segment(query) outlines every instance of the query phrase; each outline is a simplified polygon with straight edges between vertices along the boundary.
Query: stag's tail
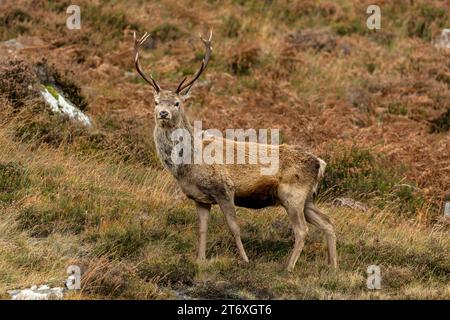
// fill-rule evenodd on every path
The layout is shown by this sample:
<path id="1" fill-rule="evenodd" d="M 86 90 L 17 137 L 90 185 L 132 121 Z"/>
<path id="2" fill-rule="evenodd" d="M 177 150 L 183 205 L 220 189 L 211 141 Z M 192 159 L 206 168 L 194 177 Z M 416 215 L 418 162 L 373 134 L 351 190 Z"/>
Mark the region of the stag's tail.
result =
<path id="1" fill-rule="evenodd" d="M 316 182 L 312 191 L 313 195 L 314 194 L 317 192 L 318 186 L 323 177 L 324 177 L 325 171 L 327 164 L 325 161 L 317 157 L 316 158 L 319 164 L 317 172 L 317 177 Z"/>
<path id="2" fill-rule="evenodd" d="M 319 181 L 324 177 L 325 171 L 327 164 L 325 161 L 319 158 L 317 158 L 319 162 L 319 167 L 320 165 L 318 172 L 318 179 Z"/>

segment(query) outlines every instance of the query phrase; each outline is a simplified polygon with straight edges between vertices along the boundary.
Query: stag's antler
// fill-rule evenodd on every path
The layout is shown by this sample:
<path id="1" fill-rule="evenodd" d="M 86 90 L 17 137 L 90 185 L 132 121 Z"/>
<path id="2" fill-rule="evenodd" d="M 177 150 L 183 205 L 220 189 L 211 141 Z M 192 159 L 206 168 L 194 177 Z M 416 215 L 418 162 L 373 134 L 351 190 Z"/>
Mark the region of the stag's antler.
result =
<path id="1" fill-rule="evenodd" d="M 150 76 L 150 80 L 142 70 L 142 68 L 139 61 L 139 49 L 143 44 L 150 36 L 151 35 L 146 32 L 141 38 L 142 39 L 137 40 L 135 31 L 134 34 L 134 52 L 135 66 L 138 72 L 146 82 L 148 82 L 155 90 L 158 94 L 160 92 L 160 88 L 156 81 L 155 81 L 151 75 Z"/>
<path id="2" fill-rule="evenodd" d="M 185 93 L 188 93 L 191 88 L 196 80 L 197 80 L 206 68 L 208 64 L 211 54 L 212 50 L 211 43 L 212 35 L 212 31 L 211 29 L 209 39 L 204 39 L 200 34 L 200 39 L 201 39 L 205 46 L 205 50 L 206 52 L 201 64 L 200 68 L 195 75 L 192 80 L 191 79 L 188 83 L 184 84 L 187 79 L 187 77 L 184 78 L 179 85 L 176 91 L 177 95 L 178 94 L 186 89 Z"/>

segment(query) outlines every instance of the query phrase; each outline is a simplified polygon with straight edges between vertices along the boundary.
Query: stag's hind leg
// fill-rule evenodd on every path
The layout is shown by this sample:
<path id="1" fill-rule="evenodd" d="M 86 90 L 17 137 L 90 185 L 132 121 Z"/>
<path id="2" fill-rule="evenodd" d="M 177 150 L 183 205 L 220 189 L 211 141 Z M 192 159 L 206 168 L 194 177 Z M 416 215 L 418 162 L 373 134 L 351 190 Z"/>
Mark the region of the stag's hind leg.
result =
<path id="1" fill-rule="evenodd" d="M 312 201 L 308 201 L 305 206 L 305 215 L 306 221 L 317 227 L 325 233 L 327 243 L 328 255 L 328 263 L 335 268 L 337 267 L 336 241 L 336 238 L 334 225 L 330 218 L 315 207 Z"/>
<path id="2" fill-rule="evenodd" d="M 299 186 L 291 185 L 280 185 L 278 195 L 281 203 L 287 212 L 292 226 L 295 238 L 295 244 L 288 262 L 287 267 L 288 272 L 293 270 L 304 246 L 305 239 L 308 232 L 308 228 L 304 214 L 304 209 L 307 196 L 307 192 Z"/>

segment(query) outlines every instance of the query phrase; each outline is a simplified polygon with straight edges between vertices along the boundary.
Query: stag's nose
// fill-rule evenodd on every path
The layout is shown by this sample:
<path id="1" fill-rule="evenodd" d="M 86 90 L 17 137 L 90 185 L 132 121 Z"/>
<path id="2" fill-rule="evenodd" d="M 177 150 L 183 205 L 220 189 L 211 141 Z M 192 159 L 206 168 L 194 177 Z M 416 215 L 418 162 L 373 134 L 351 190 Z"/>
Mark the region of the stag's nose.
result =
<path id="1" fill-rule="evenodd" d="M 164 119 L 168 117 L 169 116 L 169 112 L 164 110 L 160 111 L 159 114 L 160 118 Z"/>

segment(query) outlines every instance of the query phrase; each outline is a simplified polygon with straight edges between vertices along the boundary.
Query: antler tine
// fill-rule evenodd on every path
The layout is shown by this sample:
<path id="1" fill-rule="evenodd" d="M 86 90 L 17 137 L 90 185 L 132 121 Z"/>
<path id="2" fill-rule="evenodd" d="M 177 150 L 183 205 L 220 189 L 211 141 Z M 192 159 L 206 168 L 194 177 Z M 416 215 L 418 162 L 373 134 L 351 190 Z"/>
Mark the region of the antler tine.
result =
<path id="1" fill-rule="evenodd" d="M 205 55 L 202 61 L 200 68 L 195 75 L 192 80 L 185 84 L 186 78 L 183 79 L 179 85 L 176 91 L 177 94 L 181 92 L 187 88 L 186 94 L 189 91 L 195 82 L 200 76 L 206 68 L 208 64 L 211 55 L 212 49 L 211 43 L 212 37 L 212 30 L 210 30 L 210 34 L 208 40 L 204 39 L 200 34 L 200 38 L 203 43 L 204 43 L 205 47 Z"/>
<path id="2" fill-rule="evenodd" d="M 181 88 L 183 84 L 187 79 L 187 77 L 185 77 L 180 83 L 178 87 L 177 88 L 176 93 L 179 93 L 181 90 Z"/>
<path id="3" fill-rule="evenodd" d="M 145 73 L 144 73 L 140 64 L 139 57 L 139 50 L 140 48 L 150 36 L 151 35 L 146 32 L 138 41 L 136 37 L 136 32 L 133 33 L 134 41 L 134 52 L 135 66 L 138 72 L 144 80 L 150 84 L 155 90 L 155 91 L 159 93 L 160 92 L 160 88 L 156 81 L 153 78 L 151 74 L 149 78 Z"/>
<path id="4" fill-rule="evenodd" d="M 206 40 L 207 42 L 211 42 L 212 38 L 212 33 L 213 35 L 212 28 L 210 31 L 210 35 L 208 40 L 203 39 L 203 38 L 200 34 L 200 37 L 204 43 Z"/>

